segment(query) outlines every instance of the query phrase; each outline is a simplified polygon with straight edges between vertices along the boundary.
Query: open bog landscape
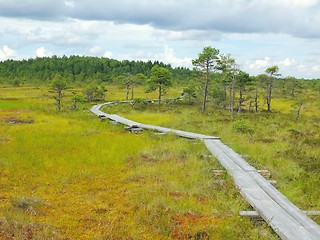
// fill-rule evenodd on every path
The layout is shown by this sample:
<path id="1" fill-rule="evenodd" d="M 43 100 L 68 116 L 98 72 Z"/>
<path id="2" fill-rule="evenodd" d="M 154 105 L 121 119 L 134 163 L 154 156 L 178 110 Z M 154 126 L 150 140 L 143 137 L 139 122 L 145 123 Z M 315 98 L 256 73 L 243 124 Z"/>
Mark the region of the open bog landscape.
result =
<path id="1" fill-rule="evenodd" d="M 42 0 L 0 0 L 0 240 L 190 240 L 320 240 L 320 234 L 320 24 L 320 0 L 289 0 L 267 1 L 255 0 L 159 1 Z"/>
<path id="2" fill-rule="evenodd" d="M 213 239 L 278 239 L 266 223 L 241 217 L 238 212 L 252 209 L 241 196 L 235 187 L 232 179 L 229 175 L 214 176 L 212 170 L 223 169 L 200 141 L 179 138 L 171 134 L 157 135 L 151 131 L 135 134 L 125 131 L 123 125 L 111 125 L 108 121 L 102 122 L 89 111 L 90 104 L 84 103 L 76 110 L 56 111 L 52 94 L 47 87 L 24 86 L 20 87 L 2 86 L 0 98 L 0 127 L 1 209 L 0 228 L 1 238 L 10 239 L 12 235 L 17 239 L 182 239 L 190 238 L 199 239 L 209 236 Z M 278 97 L 274 101 L 275 113 L 239 114 L 231 122 L 229 114 L 221 110 L 211 110 L 203 114 L 196 104 L 190 106 L 183 102 L 166 102 L 159 107 L 156 103 L 141 103 L 133 106 L 126 104 L 103 108 L 105 112 L 118 114 L 136 121 L 219 136 L 222 140 L 247 159 L 249 163 L 258 169 L 268 169 L 277 183 L 279 190 L 302 210 L 320 209 L 319 194 L 319 104 L 316 91 L 310 90 L 300 118 L 294 122 L 296 112 L 290 111 L 291 99 Z M 110 86 L 106 99 L 111 100 L 119 99 L 124 90 Z M 71 103 L 70 92 L 82 89 L 73 89 L 65 93 L 65 104 Z M 137 94 L 141 98 L 155 98 L 139 89 Z M 250 127 L 250 131 L 236 131 L 238 124 Z M 175 96 L 180 88 L 175 88 L 168 92 L 168 97 Z M 319 216 L 314 219 L 319 225 Z"/>

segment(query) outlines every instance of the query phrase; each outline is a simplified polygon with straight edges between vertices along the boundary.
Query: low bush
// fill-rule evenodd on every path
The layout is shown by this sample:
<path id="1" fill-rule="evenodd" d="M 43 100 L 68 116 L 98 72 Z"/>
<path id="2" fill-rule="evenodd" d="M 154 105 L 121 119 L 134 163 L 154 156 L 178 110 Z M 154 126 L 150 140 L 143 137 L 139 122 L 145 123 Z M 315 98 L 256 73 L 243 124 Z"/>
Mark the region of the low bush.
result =
<path id="1" fill-rule="evenodd" d="M 254 131 L 254 130 L 250 125 L 249 123 L 243 120 L 239 120 L 235 121 L 232 125 L 233 131 L 241 133 L 253 133 Z"/>

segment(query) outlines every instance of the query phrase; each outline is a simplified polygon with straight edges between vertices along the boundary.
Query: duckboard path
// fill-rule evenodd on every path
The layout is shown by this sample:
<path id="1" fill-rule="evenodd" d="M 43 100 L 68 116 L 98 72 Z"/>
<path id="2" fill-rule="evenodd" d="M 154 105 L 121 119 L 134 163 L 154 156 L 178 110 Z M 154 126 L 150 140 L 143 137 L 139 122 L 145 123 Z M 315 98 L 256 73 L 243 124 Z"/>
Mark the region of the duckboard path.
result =
<path id="1" fill-rule="evenodd" d="M 100 117 L 107 118 L 113 121 L 118 122 L 127 126 L 156 131 L 162 133 L 167 133 L 171 132 L 179 136 L 192 139 L 199 139 L 203 141 L 207 148 L 211 153 L 227 171 L 229 175 L 233 177 L 236 187 L 245 199 L 258 213 L 266 222 L 278 235 L 281 239 L 296 240 L 320 240 L 320 227 L 302 211 L 291 202 L 262 176 L 261 176 L 257 170 L 245 161 L 242 157 L 220 141 L 220 137 L 211 136 L 190 132 L 168 128 L 135 122 L 115 114 L 108 114 L 100 110 L 100 107 L 117 104 L 129 103 L 132 101 L 122 101 L 118 102 L 109 102 L 92 106 L 91 110 L 94 114 Z"/>

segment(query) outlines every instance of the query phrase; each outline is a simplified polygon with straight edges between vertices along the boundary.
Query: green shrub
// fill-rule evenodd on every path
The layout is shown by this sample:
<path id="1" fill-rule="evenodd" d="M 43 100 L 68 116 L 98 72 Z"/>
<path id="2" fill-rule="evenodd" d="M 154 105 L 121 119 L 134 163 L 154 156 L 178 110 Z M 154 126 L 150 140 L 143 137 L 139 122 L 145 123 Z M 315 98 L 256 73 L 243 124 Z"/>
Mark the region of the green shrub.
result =
<path id="1" fill-rule="evenodd" d="M 238 120 L 234 122 L 232 126 L 233 130 L 233 131 L 241 133 L 253 133 L 254 131 L 254 130 L 250 125 L 249 123 L 243 120 Z"/>

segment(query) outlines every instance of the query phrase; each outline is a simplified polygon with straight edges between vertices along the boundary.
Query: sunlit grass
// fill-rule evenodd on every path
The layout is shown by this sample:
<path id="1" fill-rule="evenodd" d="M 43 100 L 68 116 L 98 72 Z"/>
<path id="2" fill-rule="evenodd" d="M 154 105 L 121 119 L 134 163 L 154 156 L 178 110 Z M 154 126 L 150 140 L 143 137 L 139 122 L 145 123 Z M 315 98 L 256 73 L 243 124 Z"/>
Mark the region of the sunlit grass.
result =
<path id="1" fill-rule="evenodd" d="M 23 229 L 28 228 L 33 236 L 52 236 L 59 239 L 68 236 L 75 239 L 132 237 L 157 239 L 170 238 L 182 238 L 204 234 L 213 235 L 216 230 L 225 231 L 225 225 L 234 224 L 239 220 L 238 213 L 246 204 L 232 186 L 232 180 L 229 178 L 221 185 L 211 178 L 211 169 L 218 164 L 212 159 L 206 159 L 202 157 L 207 150 L 198 142 L 192 142 L 172 136 L 165 137 L 155 136 L 152 132 L 139 135 L 126 133 L 122 127 L 109 125 L 87 115 L 79 118 L 70 111 L 71 118 L 67 118 L 64 114 L 54 114 L 50 115 L 29 111 L 28 115 L 33 117 L 34 124 L 8 124 L 1 127 L 6 129 L 5 136 L 11 139 L 0 144 L 1 158 L 1 200 L 0 208 L 4 218 L 3 222 L 20 222 L 22 229 L 17 232 L 17 236 L 24 234 Z M 256 234 L 249 221 L 241 226 L 246 227 L 252 234 Z M 229 197 L 232 201 L 230 205 L 225 205 L 224 200 Z M 4 235 L 12 232 L 7 233 L 2 229 Z"/>
<path id="2" fill-rule="evenodd" d="M 126 132 L 121 125 L 114 126 L 100 120 L 89 112 L 90 104 L 82 103 L 77 111 L 71 111 L 68 107 L 71 103 L 72 91 L 82 92 L 81 88 L 66 91 L 63 101 L 63 108 L 60 113 L 55 110 L 53 95 L 46 87 L 0 88 L 0 238 L 15 235 L 17 239 L 22 239 L 26 236 L 37 239 L 175 239 L 197 238 L 210 236 L 210 239 L 274 239 L 278 238 L 265 223 L 255 224 L 248 220 L 239 217 L 239 210 L 249 210 L 250 208 L 237 191 L 230 176 L 213 177 L 211 170 L 222 168 L 214 158 L 207 156 L 208 152 L 200 141 L 181 139 L 172 135 L 159 136 L 147 131 L 137 135 Z M 219 136 L 222 140 L 244 156 L 253 166 L 270 170 L 280 189 L 295 203 L 304 210 L 320 209 L 317 190 L 320 183 L 317 176 L 319 157 L 318 141 L 319 137 L 319 120 L 317 116 L 310 118 L 302 112 L 301 118 L 295 122 L 293 114 L 289 112 L 249 114 L 235 115 L 234 121 L 230 120 L 229 113 L 214 109 L 202 114 L 198 105 L 189 106 L 171 102 L 162 104 L 159 108 L 156 104 L 130 106 L 124 105 L 105 108 L 105 112 L 111 112 L 126 116 L 136 121 Z M 108 86 L 105 101 L 124 100 L 126 91 L 115 86 Z M 238 133 L 233 130 L 233 122 L 242 118 L 254 129 L 253 133 Z M 156 93 L 147 95 L 142 88 L 137 88 L 135 96 L 139 98 L 156 98 Z M 173 87 L 166 97 L 176 97 L 180 90 Z M 318 110 L 319 105 L 310 102 L 309 111 L 313 114 Z M 290 99 L 278 100 L 282 107 L 291 105 Z M 313 170 L 308 168 L 309 164 L 313 164 Z"/>
<path id="3" fill-rule="evenodd" d="M 310 106 L 308 109 L 309 113 L 302 112 L 299 119 L 295 121 L 295 113 L 289 110 L 294 100 L 288 99 L 278 99 L 274 101 L 274 105 L 276 112 L 271 113 L 261 112 L 257 114 L 244 113 L 240 115 L 236 114 L 232 121 L 228 113 L 218 110 L 212 110 L 205 113 L 200 112 L 199 106 L 190 106 L 186 108 L 180 105 L 165 107 L 163 105 L 160 116 L 171 116 L 172 121 L 163 121 L 163 126 L 187 130 L 221 137 L 222 141 L 229 145 L 237 152 L 242 154 L 249 163 L 258 169 L 267 169 L 271 171 L 273 179 L 277 180 L 279 189 L 292 201 L 302 209 L 320 209 L 320 203 L 317 198 L 318 194 L 319 177 L 316 177 L 320 167 L 320 151 L 318 147 L 320 137 L 319 132 L 319 116 L 314 116 L 320 111 L 318 103 L 309 101 Z M 156 117 L 155 113 L 147 109 L 136 110 L 136 113 L 128 106 L 121 107 L 117 106 L 110 109 L 112 112 L 115 108 L 119 114 L 123 114 L 141 122 L 147 122 L 151 119 Z M 243 119 L 253 131 L 249 133 L 239 133 L 234 131 L 233 126 L 234 122 Z"/>
<path id="4" fill-rule="evenodd" d="M 125 174 L 125 158 L 131 155 L 136 155 L 139 150 L 148 147 L 150 141 L 146 140 L 147 136 L 130 135 L 121 128 L 115 128 L 100 122 L 95 117 L 87 116 L 68 118 L 63 115 L 50 115 L 29 111 L 28 116 L 33 118 L 33 124 L 18 123 L 20 124 L 3 123 L 0 127 L 1 137 L 6 140 L 0 142 L 1 196 L 0 208 L 5 217 L 21 218 L 21 214 L 29 216 L 27 221 L 35 221 L 45 225 L 53 225 L 59 229 L 62 235 L 71 236 L 76 238 L 82 234 L 86 239 L 95 229 L 85 230 L 86 220 L 78 222 L 80 219 L 88 217 L 92 214 L 96 217 L 100 215 L 95 213 L 95 208 L 108 208 L 108 198 L 112 203 L 118 192 L 108 191 L 119 184 L 122 188 L 121 180 Z M 42 211 L 35 215 L 28 212 L 15 210 L 11 199 L 34 197 L 42 199 L 49 204 L 42 207 Z M 15 118 L 19 118 L 19 115 L 12 112 Z M 79 227 L 83 230 L 78 231 Z"/>

